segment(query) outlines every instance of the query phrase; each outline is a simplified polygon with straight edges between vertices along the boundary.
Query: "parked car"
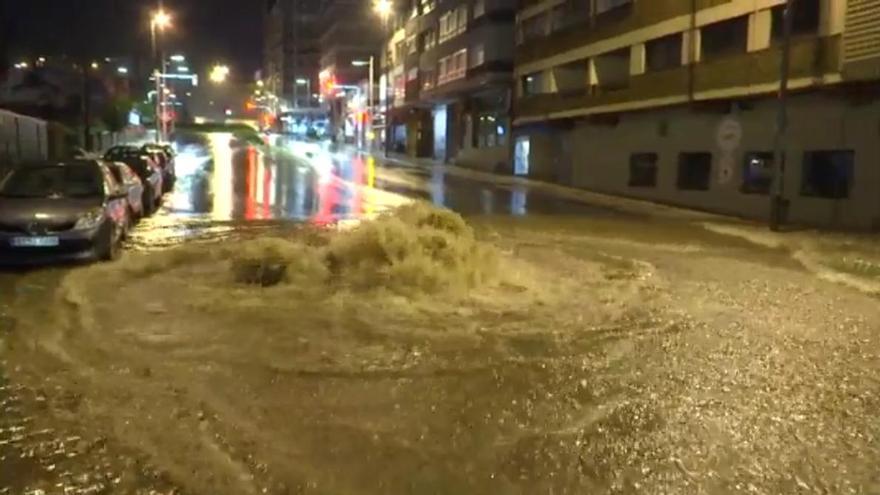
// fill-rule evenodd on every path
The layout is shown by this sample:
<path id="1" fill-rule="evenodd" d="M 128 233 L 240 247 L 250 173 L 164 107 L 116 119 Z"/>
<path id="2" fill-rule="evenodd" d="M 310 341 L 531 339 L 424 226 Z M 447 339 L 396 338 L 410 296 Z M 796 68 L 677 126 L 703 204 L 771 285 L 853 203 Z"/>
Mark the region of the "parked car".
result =
<path id="1" fill-rule="evenodd" d="M 95 259 L 110 260 L 119 255 L 121 241 L 130 221 L 126 192 L 116 183 L 110 170 L 105 164 L 96 160 L 74 160 L 60 163 L 41 163 L 18 167 L 0 183 L 0 262 L 7 264 L 29 264 L 55 261 Z"/>
<path id="2" fill-rule="evenodd" d="M 127 163 L 118 162 L 108 162 L 108 165 L 114 177 L 127 193 L 129 210 L 132 218 L 135 223 L 145 216 L 143 197 L 145 192 L 145 187 L 143 182 Z"/>
<path id="3" fill-rule="evenodd" d="M 141 149 L 155 159 L 163 169 L 164 188 L 164 192 L 168 192 L 172 190 L 176 181 L 176 177 L 175 156 L 173 151 L 170 146 L 154 143 L 148 143 L 143 145 Z"/>

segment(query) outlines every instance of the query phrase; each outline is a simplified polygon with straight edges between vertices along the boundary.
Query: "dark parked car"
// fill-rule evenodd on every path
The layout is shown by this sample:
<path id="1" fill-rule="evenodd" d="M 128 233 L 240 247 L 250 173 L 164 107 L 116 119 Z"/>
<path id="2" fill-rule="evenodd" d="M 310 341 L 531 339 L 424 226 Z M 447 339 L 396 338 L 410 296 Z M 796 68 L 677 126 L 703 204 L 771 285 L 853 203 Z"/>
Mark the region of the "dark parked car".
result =
<path id="1" fill-rule="evenodd" d="M 164 192 L 168 192 L 172 190 L 176 181 L 175 156 L 171 146 L 153 143 L 147 143 L 142 146 L 142 151 L 147 153 L 157 161 L 163 170 L 164 188 Z"/>
<path id="2" fill-rule="evenodd" d="M 116 183 L 110 170 L 104 163 L 97 161 L 74 160 L 69 162 L 34 164 L 17 168 L 0 183 L 0 262 L 7 264 L 28 264 L 53 261 L 95 259 L 107 260 L 115 258 L 119 254 L 121 240 L 129 224 L 126 192 Z"/>
<path id="3" fill-rule="evenodd" d="M 116 180 L 123 188 L 127 194 L 128 206 L 130 211 L 130 215 L 135 222 L 141 219 L 145 214 L 143 198 L 145 191 L 145 187 L 139 176 L 132 170 L 130 166 L 122 162 L 108 162 L 107 164 Z"/>
<path id="4" fill-rule="evenodd" d="M 117 146 L 109 150 L 105 155 L 104 159 L 125 163 L 138 175 L 144 185 L 142 200 L 144 211 L 144 215 L 149 216 L 161 205 L 163 192 L 165 190 L 162 170 L 151 157 L 143 152 L 140 148 L 132 146 Z"/>

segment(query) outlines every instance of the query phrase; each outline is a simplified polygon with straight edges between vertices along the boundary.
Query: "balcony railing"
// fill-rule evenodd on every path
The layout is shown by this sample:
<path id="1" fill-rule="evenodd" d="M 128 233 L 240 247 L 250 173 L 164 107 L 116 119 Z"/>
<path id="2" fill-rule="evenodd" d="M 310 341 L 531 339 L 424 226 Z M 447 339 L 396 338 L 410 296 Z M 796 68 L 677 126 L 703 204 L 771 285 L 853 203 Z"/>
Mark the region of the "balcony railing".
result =
<path id="1" fill-rule="evenodd" d="M 647 73 L 630 77 L 628 88 L 602 92 L 596 88 L 584 88 L 583 92 L 544 94 L 519 98 L 515 104 L 517 117 L 542 116 L 573 110 L 589 109 L 618 104 L 643 102 L 672 97 L 688 97 L 692 88 L 695 97 L 700 98 L 700 93 L 728 89 L 755 88 L 778 81 L 781 54 L 778 46 L 763 51 L 736 55 L 706 63 Z M 840 36 L 823 38 L 806 38 L 793 41 L 791 53 L 791 65 L 790 78 L 795 79 L 815 77 L 838 72 L 840 64 Z"/>

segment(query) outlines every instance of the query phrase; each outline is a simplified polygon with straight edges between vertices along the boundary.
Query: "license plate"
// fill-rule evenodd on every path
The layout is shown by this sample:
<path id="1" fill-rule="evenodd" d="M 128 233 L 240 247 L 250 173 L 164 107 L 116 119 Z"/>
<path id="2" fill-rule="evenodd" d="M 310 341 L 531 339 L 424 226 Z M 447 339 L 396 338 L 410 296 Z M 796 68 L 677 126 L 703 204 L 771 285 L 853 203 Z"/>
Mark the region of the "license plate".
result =
<path id="1" fill-rule="evenodd" d="M 11 244 L 15 247 L 55 247 L 59 246 L 59 237 L 44 236 L 40 237 L 34 236 L 32 237 L 17 237 L 13 238 Z"/>

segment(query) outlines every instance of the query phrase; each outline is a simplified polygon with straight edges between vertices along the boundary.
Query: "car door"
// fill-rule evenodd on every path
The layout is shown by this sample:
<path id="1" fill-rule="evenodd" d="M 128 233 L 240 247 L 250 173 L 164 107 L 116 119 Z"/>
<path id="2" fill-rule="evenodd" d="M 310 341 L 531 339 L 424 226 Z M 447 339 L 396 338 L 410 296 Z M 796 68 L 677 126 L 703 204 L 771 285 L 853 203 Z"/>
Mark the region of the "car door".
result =
<path id="1" fill-rule="evenodd" d="M 128 197 L 129 203 L 134 211 L 141 212 L 142 210 L 142 196 L 144 189 L 143 183 L 140 179 L 131 169 L 128 165 L 122 164 L 118 165 L 122 173 L 126 188 L 128 192 Z"/>
<path id="2" fill-rule="evenodd" d="M 104 180 L 105 208 L 107 214 L 118 228 L 117 231 L 123 233 L 127 224 L 128 209 L 127 204 L 127 196 L 124 190 L 124 186 L 117 181 L 108 167 L 110 166 L 102 165 L 99 167 L 102 172 Z"/>

